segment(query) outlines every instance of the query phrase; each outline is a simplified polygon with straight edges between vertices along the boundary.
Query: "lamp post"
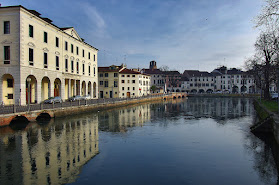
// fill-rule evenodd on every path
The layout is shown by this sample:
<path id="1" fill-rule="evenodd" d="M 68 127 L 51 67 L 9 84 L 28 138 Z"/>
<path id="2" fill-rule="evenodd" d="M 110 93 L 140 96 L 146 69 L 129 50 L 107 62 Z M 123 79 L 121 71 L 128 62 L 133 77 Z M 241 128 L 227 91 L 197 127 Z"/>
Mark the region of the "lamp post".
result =
<path id="1" fill-rule="evenodd" d="M 277 90 L 278 96 L 277 94 L 278 108 L 278 113 L 279 111 L 279 96 L 278 98 L 279 92 L 279 67 L 276 68 L 277 70 L 276 69 L 277 73 Z"/>
<path id="2" fill-rule="evenodd" d="M 31 88 L 31 79 L 29 76 L 27 79 L 27 87 L 28 85 L 27 89 L 28 87 L 27 92 L 28 106 L 28 113 L 30 110 L 30 102 L 31 96 L 30 98 L 31 94 L 30 96 Z"/>

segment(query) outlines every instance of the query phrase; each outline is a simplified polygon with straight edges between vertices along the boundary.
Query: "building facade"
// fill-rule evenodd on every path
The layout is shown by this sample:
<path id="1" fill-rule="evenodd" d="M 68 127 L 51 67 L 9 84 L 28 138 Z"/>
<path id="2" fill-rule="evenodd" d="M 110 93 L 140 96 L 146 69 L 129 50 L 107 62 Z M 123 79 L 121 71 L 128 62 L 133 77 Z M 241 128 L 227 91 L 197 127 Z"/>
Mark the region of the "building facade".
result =
<path id="1" fill-rule="evenodd" d="M 210 73 L 196 70 L 185 70 L 183 74 L 182 87 L 182 91 L 194 93 L 210 93 L 214 92 L 227 93 L 256 93 L 256 88 L 255 81 L 253 77 L 249 72 L 245 72 L 235 68 L 228 69 L 224 66 L 221 67 L 214 70 Z"/>
<path id="2" fill-rule="evenodd" d="M 29 10 L 22 6 L 13 6 L 9 7 L 0 7 L 0 42 L 2 45 L 0 49 L 0 64 L 1 86 L 0 84 L 0 101 L 4 104 L 19 104 L 24 105 L 28 103 L 38 103 L 50 97 L 59 96 L 64 100 L 75 95 L 85 95 L 89 94 L 92 98 L 98 98 L 98 89 L 97 85 L 98 79 L 97 57 L 98 49 L 86 43 L 72 27 L 61 28 L 53 24 L 51 20 L 47 18 L 41 17 L 41 14 L 34 10 Z"/>
<path id="3" fill-rule="evenodd" d="M 98 68 L 99 76 L 99 84 L 100 98 L 127 98 L 138 97 L 142 96 L 147 95 L 150 93 L 150 76 L 146 74 L 133 70 L 128 69 L 123 65 L 119 66 L 111 65 L 113 66 L 105 67 L 100 67 Z"/>

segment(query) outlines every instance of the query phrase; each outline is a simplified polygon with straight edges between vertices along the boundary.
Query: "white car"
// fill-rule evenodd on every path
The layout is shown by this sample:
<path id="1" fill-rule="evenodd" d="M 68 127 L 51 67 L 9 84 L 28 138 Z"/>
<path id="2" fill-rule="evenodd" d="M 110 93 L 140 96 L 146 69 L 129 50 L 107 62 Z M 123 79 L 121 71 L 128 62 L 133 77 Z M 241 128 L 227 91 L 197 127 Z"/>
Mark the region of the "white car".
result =
<path id="1" fill-rule="evenodd" d="M 278 99 L 278 93 L 272 93 L 270 94 L 272 99 Z"/>

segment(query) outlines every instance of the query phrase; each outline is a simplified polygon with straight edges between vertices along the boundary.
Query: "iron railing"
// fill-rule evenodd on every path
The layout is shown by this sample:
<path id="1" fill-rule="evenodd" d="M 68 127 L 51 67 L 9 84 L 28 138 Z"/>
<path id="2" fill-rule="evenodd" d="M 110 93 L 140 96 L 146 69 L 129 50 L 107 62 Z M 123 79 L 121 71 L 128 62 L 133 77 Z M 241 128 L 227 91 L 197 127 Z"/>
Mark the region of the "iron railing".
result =
<path id="1" fill-rule="evenodd" d="M 26 112 L 40 110 L 53 109 L 71 107 L 80 106 L 91 105 L 96 104 L 94 105 L 109 104 L 124 101 L 138 100 L 151 98 L 158 97 L 163 97 L 168 95 L 170 94 L 152 94 L 147 96 L 128 98 L 114 98 L 96 99 L 82 100 L 76 101 L 70 102 L 72 101 L 66 101 L 61 103 L 49 104 L 40 103 L 40 104 L 20 105 L 0 105 L 0 114 L 6 114 L 22 112 Z"/>

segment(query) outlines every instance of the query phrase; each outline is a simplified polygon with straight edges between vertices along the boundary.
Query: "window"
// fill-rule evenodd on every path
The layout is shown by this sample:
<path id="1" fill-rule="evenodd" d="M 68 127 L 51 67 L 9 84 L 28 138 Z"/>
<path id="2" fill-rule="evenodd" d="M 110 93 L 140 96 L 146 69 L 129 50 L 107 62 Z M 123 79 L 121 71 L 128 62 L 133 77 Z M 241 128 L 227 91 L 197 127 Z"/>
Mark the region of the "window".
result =
<path id="1" fill-rule="evenodd" d="M 83 48 L 82 52 L 82 56 L 83 58 L 85 54 L 83 53 L 85 53 Z"/>
<path id="2" fill-rule="evenodd" d="M 29 48 L 29 65 L 32 65 L 32 67 L 34 63 L 32 62 L 34 62 L 33 59 L 34 59 L 33 54 L 33 49 L 31 48 Z"/>
<path id="3" fill-rule="evenodd" d="M 135 77 L 135 75 L 132 75 L 132 77 Z"/>
<path id="4" fill-rule="evenodd" d="M 44 53 L 44 68 L 48 68 L 48 57 L 47 53 Z"/>
<path id="5" fill-rule="evenodd" d="M 127 77 L 130 77 L 130 75 L 127 75 Z"/>
<path id="6" fill-rule="evenodd" d="M 114 81 L 114 87 L 118 87 L 118 81 Z"/>
<path id="7" fill-rule="evenodd" d="M 103 81 L 100 81 L 100 85 L 103 85 Z"/>
<path id="8" fill-rule="evenodd" d="M 135 80 L 132 80 L 132 83 L 135 83 Z"/>
<path id="9" fill-rule="evenodd" d="M 135 87 L 133 87 L 133 90 L 135 90 Z"/>
<path id="10" fill-rule="evenodd" d="M 124 87 L 122 87 L 122 90 L 124 90 Z"/>
<path id="11" fill-rule="evenodd" d="M 83 76 L 85 73 L 85 64 L 82 64 Z"/>
<path id="12" fill-rule="evenodd" d="M 13 99 L 13 94 L 8 94 L 8 99 Z"/>
<path id="13" fill-rule="evenodd" d="M 59 70 L 59 56 L 56 56 L 56 70 Z"/>
<path id="14" fill-rule="evenodd" d="M 128 87 L 127 90 L 130 90 L 130 87 Z"/>
<path id="15" fill-rule="evenodd" d="M 108 77 L 108 73 L 105 73 L 105 77 Z"/>
<path id="16" fill-rule="evenodd" d="M 90 77 L 91 74 L 91 66 L 89 64 L 88 69 L 88 73 Z"/>
<path id="17" fill-rule="evenodd" d="M 69 42 L 65 41 L 65 50 L 68 51 L 68 43 Z"/>
<path id="18" fill-rule="evenodd" d="M 130 80 L 127 80 L 127 83 L 130 83 Z"/>
<path id="19" fill-rule="evenodd" d="M 118 77 L 118 73 L 114 73 L 114 77 Z"/>
<path id="20" fill-rule="evenodd" d="M 105 81 L 105 87 L 108 87 L 108 81 Z"/>
<path id="21" fill-rule="evenodd" d="M 71 53 L 75 52 L 74 51 L 74 47 L 72 43 L 71 45 Z"/>
<path id="22" fill-rule="evenodd" d="M 122 75 L 122 77 L 125 77 L 125 75 Z"/>
<path id="23" fill-rule="evenodd" d="M 95 54 L 94 55 L 94 61 L 96 61 Z"/>
<path id="24" fill-rule="evenodd" d="M 90 59 L 90 52 L 88 52 L 88 59 Z"/>
<path id="25" fill-rule="evenodd" d="M 68 72 L 68 59 L 65 59 L 65 71 Z"/>
<path id="26" fill-rule="evenodd" d="M 71 72 L 74 73 L 74 61 L 71 61 Z"/>
<path id="27" fill-rule="evenodd" d="M 4 64 L 10 64 L 10 46 L 4 46 Z"/>
<path id="28" fill-rule="evenodd" d="M 103 77 L 103 73 L 99 73 L 101 74 L 98 76 Z"/>
<path id="29" fill-rule="evenodd" d="M 77 74 L 79 74 L 79 63 L 77 62 L 76 64 Z"/>
<path id="30" fill-rule="evenodd" d="M 76 54 L 79 55 L 79 49 L 77 45 L 76 50 Z"/>
<path id="31" fill-rule="evenodd" d="M 95 70 L 96 72 L 95 68 L 96 67 L 93 68 L 94 72 L 94 77 L 95 75 Z"/>
<path id="32" fill-rule="evenodd" d="M 59 47 L 59 39 L 60 38 L 56 37 L 56 47 Z"/>
<path id="33" fill-rule="evenodd" d="M 47 43 L 48 41 L 48 36 L 47 32 L 44 32 L 44 42 Z"/>
<path id="34" fill-rule="evenodd" d="M 125 83 L 125 80 L 122 80 L 121 83 Z"/>
<path id="35" fill-rule="evenodd" d="M 33 39 L 33 26 L 31 25 L 29 25 L 29 37 L 32 37 Z"/>
<path id="36" fill-rule="evenodd" d="M 13 79 L 7 79 L 7 86 L 8 88 L 12 88 L 13 86 Z"/>
<path id="37" fill-rule="evenodd" d="M 4 34 L 10 34 L 10 21 L 4 21 Z"/>

